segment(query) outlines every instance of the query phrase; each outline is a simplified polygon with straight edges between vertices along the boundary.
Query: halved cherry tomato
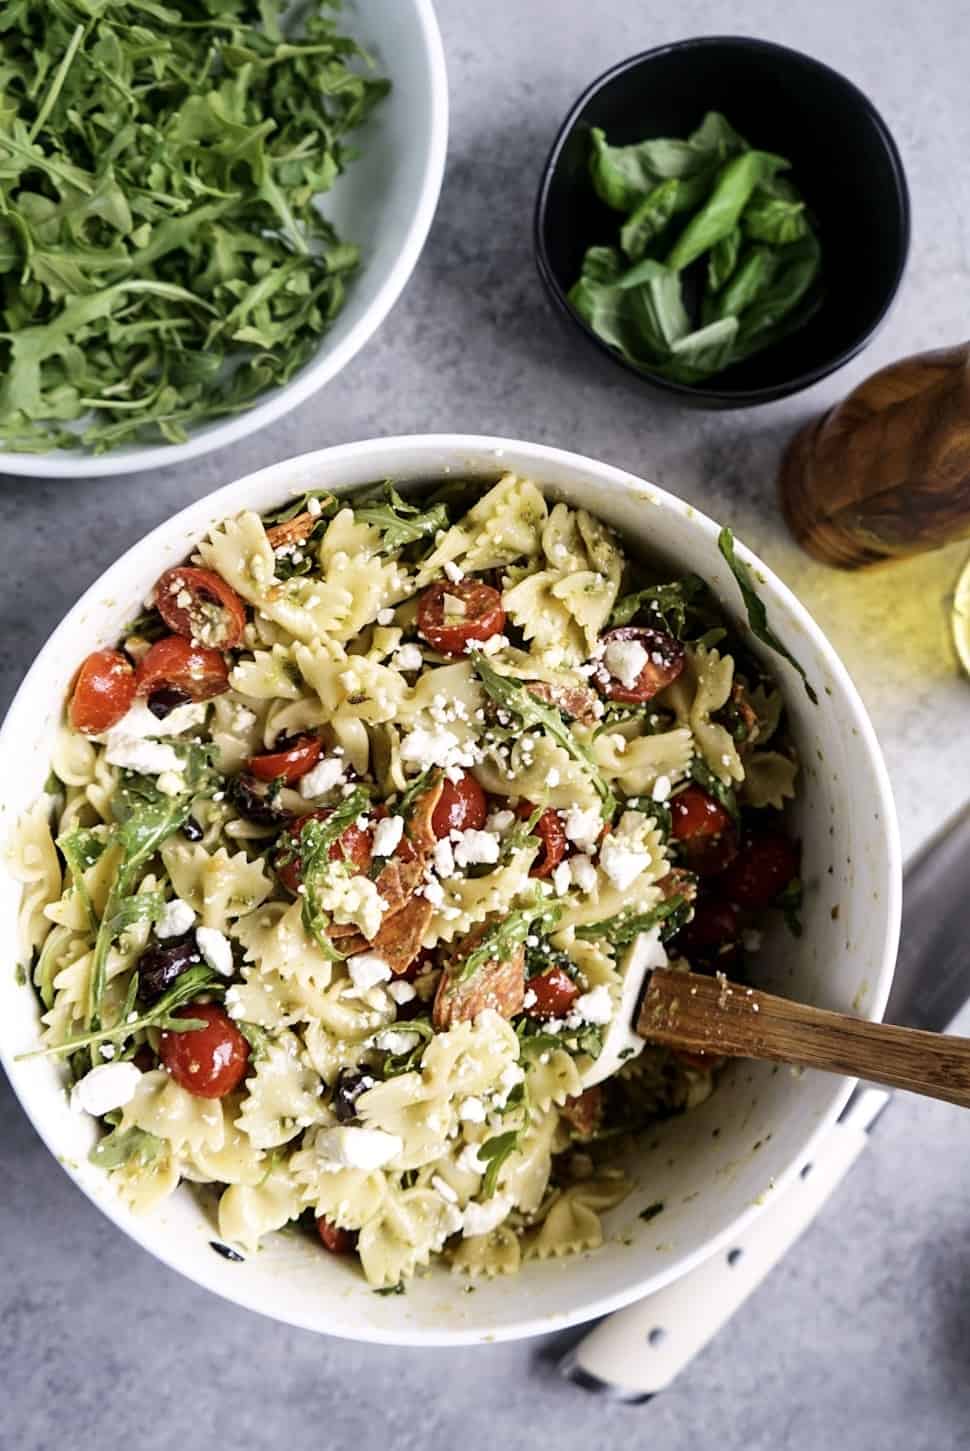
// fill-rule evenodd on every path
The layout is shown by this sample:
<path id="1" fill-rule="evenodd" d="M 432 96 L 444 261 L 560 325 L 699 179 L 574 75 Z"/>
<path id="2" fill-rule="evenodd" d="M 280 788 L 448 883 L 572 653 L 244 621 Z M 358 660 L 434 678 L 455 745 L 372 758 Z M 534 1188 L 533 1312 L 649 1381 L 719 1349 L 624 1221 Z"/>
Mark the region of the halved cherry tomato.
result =
<path id="1" fill-rule="evenodd" d="M 463 655 L 468 645 L 484 641 L 502 631 L 506 617 L 499 591 L 475 579 L 464 579 L 454 583 L 439 582 L 427 588 L 419 599 L 417 617 L 418 631 L 436 651 L 448 655 Z M 463 614 L 447 615 L 445 611 L 445 597 L 459 601 L 464 610 Z"/>
<path id="2" fill-rule="evenodd" d="M 791 880 L 798 875 L 800 864 L 798 846 L 780 831 L 766 830 L 750 837 L 741 848 L 739 853 L 718 882 L 718 894 L 743 909 L 756 910 L 764 908 L 774 901 Z"/>
<path id="3" fill-rule="evenodd" d="M 672 635 L 648 627 L 624 626 L 608 631 L 602 638 L 607 650 L 611 643 L 629 642 L 638 644 L 645 653 L 646 659 L 633 685 L 627 686 L 612 673 L 605 659 L 595 678 L 599 686 L 610 699 L 623 703 L 642 703 L 648 701 L 679 677 L 685 666 L 686 656 L 684 646 Z"/>
<path id="4" fill-rule="evenodd" d="M 441 794 L 432 816 L 432 830 L 438 839 L 445 837 L 453 830 L 462 831 L 468 829 L 480 830 L 484 826 L 488 813 L 485 792 L 473 776 L 464 773 L 456 783 L 446 777 L 443 782 Z"/>
<path id="5" fill-rule="evenodd" d="M 323 808 L 297 820 L 281 834 L 275 869 L 282 884 L 290 891 L 296 894 L 302 882 L 302 863 L 299 852 L 303 824 L 309 820 L 326 820 L 332 813 L 332 808 Z M 373 840 L 373 831 L 361 829 L 356 823 L 351 823 L 331 846 L 329 852 L 329 859 L 333 861 L 345 860 L 353 864 L 359 874 L 366 873 L 371 864 Z"/>
<path id="6" fill-rule="evenodd" d="M 179 635 L 165 637 L 153 645 L 138 665 L 136 679 L 138 696 L 150 696 L 163 687 L 174 686 L 185 692 L 191 700 L 199 702 L 229 690 L 228 668 L 224 657 L 216 650 L 193 644 Z"/>
<path id="7" fill-rule="evenodd" d="M 159 1057 L 172 1078 L 182 1087 L 195 1096 L 206 1098 L 222 1098 L 238 1087 L 248 1069 L 249 1043 L 223 1008 L 217 1005 L 192 1002 L 176 1010 L 173 1016 L 204 1020 L 206 1027 L 180 1032 L 167 1030 L 160 1033 Z"/>
<path id="8" fill-rule="evenodd" d="M 247 763 L 248 771 L 262 781 L 272 781 L 282 777 L 285 784 L 292 785 L 309 772 L 318 761 L 322 748 L 320 740 L 312 735 L 305 734 L 283 737 L 276 741 L 274 752 L 252 756 Z"/>
<path id="9" fill-rule="evenodd" d="M 671 827 L 672 836 L 680 843 L 682 859 L 689 868 L 701 876 L 712 875 L 721 871 L 734 859 L 738 851 L 738 837 L 737 830 L 726 809 L 707 792 L 692 783 L 670 801 Z"/>
<path id="10" fill-rule="evenodd" d="M 165 571 L 156 584 L 154 593 L 156 606 L 164 621 L 173 632 L 209 648 L 224 650 L 237 646 L 241 641 L 246 622 L 245 607 L 237 593 L 215 571 L 189 566 L 180 566 Z"/>
<path id="11" fill-rule="evenodd" d="M 530 871 L 530 876 L 538 878 L 548 878 L 566 855 L 567 847 L 567 838 L 563 824 L 557 811 L 549 809 L 544 811 L 533 829 L 534 834 L 540 838 L 541 843 L 540 852 Z M 527 820 L 531 817 L 535 809 L 529 802 L 521 802 L 516 810 L 519 818 Z"/>
<path id="12" fill-rule="evenodd" d="M 74 728 L 86 734 L 100 734 L 118 723 L 131 706 L 135 695 L 136 679 L 134 667 L 124 654 L 116 650 L 104 649 L 88 654 L 77 675 L 69 707 L 69 717 Z"/>
<path id="13" fill-rule="evenodd" d="M 538 1020 L 546 1020 L 564 1017 L 568 1013 L 579 994 L 579 987 L 562 968 L 554 967 L 550 971 L 533 976 L 526 981 L 526 999 L 529 1004 L 524 1010 L 529 1016 Z M 530 992 L 534 997 L 534 1002 L 530 997 Z"/>
<path id="14" fill-rule="evenodd" d="M 701 952 L 737 939 L 739 927 L 737 913 L 734 907 L 728 902 L 710 898 L 705 898 L 695 903 L 693 917 L 676 935 L 673 941 L 676 950 L 689 957 L 696 952 Z"/>
<path id="15" fill-rule="evenodd" d="M 349 1254 L 355 1249 L 357 1236 L 353 1231 L 339 1227 L 324 1216 L 316 1218 L 316 1225 L 322 1243 L 325 1249 L 332 1254 L 341 1255 Z"/>

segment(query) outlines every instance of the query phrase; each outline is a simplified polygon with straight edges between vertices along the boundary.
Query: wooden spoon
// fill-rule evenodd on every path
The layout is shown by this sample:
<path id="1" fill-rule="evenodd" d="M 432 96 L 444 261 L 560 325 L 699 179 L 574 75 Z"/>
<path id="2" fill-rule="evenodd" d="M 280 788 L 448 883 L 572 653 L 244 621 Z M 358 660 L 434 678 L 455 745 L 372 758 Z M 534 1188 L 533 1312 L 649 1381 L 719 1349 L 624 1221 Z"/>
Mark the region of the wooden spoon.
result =
<path id="1" fill-rule="evenodd" d="M 781 1062 L 851 1076 L 970 1108 L 970 1039 L 882 1024 L 808 1006 L 717 978 L 657 967 L 649 977 L 637 1021 L 637 1033 L 649 1041 L 695 1052 Z"/>

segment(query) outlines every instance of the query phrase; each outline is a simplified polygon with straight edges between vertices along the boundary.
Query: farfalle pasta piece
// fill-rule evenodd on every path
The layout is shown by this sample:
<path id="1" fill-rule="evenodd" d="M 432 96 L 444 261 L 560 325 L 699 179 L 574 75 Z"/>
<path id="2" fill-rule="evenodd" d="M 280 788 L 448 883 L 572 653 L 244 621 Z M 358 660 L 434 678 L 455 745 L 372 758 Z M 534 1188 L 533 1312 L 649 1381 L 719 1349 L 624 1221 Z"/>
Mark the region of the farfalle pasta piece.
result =
<path id="1" fill-rule="evenodd" d="M 734 672 L 734 661 L 730 655 L 721 656 L 717 650 L 700 645 L 687 648 L 685 668 L 679 678 L 657 697 L 658 703 L 673 711 L 679 723 L 687 725 L 692 732 L 696 749 L 714 775 L 725 784 L 742 781 L 744 770 L 734 740 L 726 728 L 712 720 L 712 715 L 725 706 L 730 698 Z"/>
<path id="2" fill-rule="evenodd" d="M 316 1071 L 304 1062 L 297 1037 L 286 1030 L 265 1046 L 256 1059 L 254 1071 L 249 1074 L 237 1124 L 258 1149 L 272 1149 L 290 1141 L 303 1129 L 319 1121 L 323 1113 L 322 1097 L 323 1085 Z"/>
<path id="3" fill-rule="evenodd" d="M 303 1194 L 286 1164 L 275 1162 L 257 1185 L 235 1184 L 226 1189 L 220 1199 L 218 1211 L 219 1234 L 222 1239 L 249 1252 L 255 1251 L 264 1236 L 299 1217 L 305 1205 Z"/>
<path id="4" fill-rule="evenodd" d="M 305 1137 L 299 1150 L 292 1155 L 290 1168 L 306 1202 L 314 1208 L 314 1213 L 346 1229 L 358 1229 L 381 1210 L 387 1191 L 387 1179 L 383 1171 L 334 1167 L 332 1160 L 322 1157 L 316 1147 L 317 1130 L 311 1130 Z"/>
<path id="5" fill-rule="evenodd" d="M 257 964 L 262 971 L 278 973 L 281 978 L 291 980 L 301 989 L 310 994 L 321 994 L 330 984 L 333 974 L 333 961 L 323 954 L 315 941 L 306 933 L 303 923 L 301 902 L 266 902 L 254 912 L 235 920 L 230 933 L 242 946 L 246 961 Z"/>
<path id="6" fill-rule="evenodd" d="M 423 940 L 425 948 L 454 941 L 488 918 L 508 911 L 529 888 L 529 872 L 538 850 L 538 845 L 530 845 L 513 852 L 506 864 L 481 877 L 456 876 L 442 880 L 443 898 L 437 903 Z"/>
<path id="7" fill-rule="evenodd" d="M 239 1123 L 240 1097 L 235 1095 L 221 1101 L 224 1117 L 224 1136 L 222 1145 L 217 1149 L 202 1145 L 185 1152 L 182 1159 L 182 1173 L 185 1178 L 203 1183 L 212 1182 L 256 1186 L 265 1178 L 268 1167 L 266 1154 L 254 1145 Z"/>
<path id="8" fill-rule="evenodd" d="M 633 1186 L 621 1176 L 614 1179 L 603 1176 L 581 1182 L 566 1189 L 556 1198 L 540 1226 L 524 1234 L 523 1255 L 525 1259 L 544 1259 L 564 1256 L 598 1248 L 603 1243 L 603 1230 L 600 1215 L 616 1205 L 631 1192 Z"/>
<path id="9" fill-rule="evenodd" d="M 299 644 L 294 646 L 294 656 L 304 678 L 317 693 L 328 717 L 341 715 L 374 724 L 396 718 L 408 688 L 404 677 L 396 670 L 361 656 L 347 656 L 340 646 L 319 639 L 311 646 Z"/>
<path id="10" fill-rule="evenodd" d="M 563 810 L 573 806 L 588 809 L 597 806 L 599 800 L 588 771 L 559 745 L 547 736 L 524 735 L 509 743 L 503 753 L 493 748 L 487 748 L 483 760 L 473 768 L 472 774 L 488 792 L 498 795 L 513 795 Z"/>
<path id="11" fill-rule="evenodd" d="M 299 699 L 303 693 L 302 678 L 289 648 L 276 643 L 268 650 L 256 650 L 251 657 L 239 659 L 230 672 L 230 683 L 234 691 L 245 697 L 261 700 L 287 699 L 292 700 Z"/>
<path id="12" fill-rule="evenodd" d="M 521 1248 L 519 1238 L 513 1229 L 503 1224 L 488 1234 L 461 1239 L 450 1252 L 451 1271 L 473 1278 L 491 1278 L 516 1274 L 521 1265 Z"/>
<path id="13" fill-rule="evenodd" d="M 428 1263 L 433 1253 L 441 1249 L 445 1240 L 456 1228 L 454 1209 L 432 1190 L 416 1187 L 409 1189 L 389 1189 L 378 1212 L 362 1226 L 358 1241 L 358 1253 L 368 1283 L 379 1288 L 392 1286 L 411 1276 L 417 1268 Z"/>
<path id="14" fill-rule="evenodd" d="M 657 781 L 665 775 L 673 784 L 687 777 L 693 755 L 693 737 L 689 727 L 680 727 L 666 732 L 629 739 L 619 733 L 604 732 L 595 736 L 590 743 L 591 752 L 602 776 L 626 795 L 649 795 Z"/>
<path id="15" fill-rule="evenodd" d="M 792 758 L 777 751 L 756 750 L 746 757 L 744 765 L 745 775 L 741 790 L 741 798 L 745 804 L 757 809 L 771 807 L 781 811 L 787 799 L 794 797 L 798 766 Z"/>
<path id="16" fill-rule="evenodd" d="M 548 1049 L 538 1056 L 530 1055 L 525 1058 L 527 1092 L 529 1101 L 536 1109 L 544 1110 L 553 1105 L 561 1105 L 582 1091 L 581 1065 L 584 1060 L 578 1060 L 563 1048 Z"/>
<path id="17" fill-rule="evenodd" d="M 505 1161 L 499 1172 L 498 1184 L 500 1193 L 516 1208 L 524 1213 L 530 1214 L 537 1210 L 547 1190 L 551 1168 L 554 1139 L 558 1121 L 558 1114 L 555 1108 L 541 1109 L 537 1107 L 532 1112 L 527 1126 L 520 1136 L 516 1148 Z"/>
<path id="18" fill-rule="evenodd" d="M 190 905 L 201 918 L 201 925 L 223 931 L 231 919 L 252 912 L 269 896 L 272 888 L 261 859 L 250 861 L 242 851 L 232 856 L 223 847 L 211 854 L 200 844 L 191 844 L 177 838 L 171 838 L 161 847 L 161 855 L 177 896 Z"/>
<path id="19" fill-rule="evenodd" d="M 467 574 L 502 567 L 517 560 L 538 555 L 541 545 L 541 530 L 547 516 L 547 505 L 535 485 L 512 474 L 507 474 L 473 506 L 460 522 L 450 528 L 421 566 L 416 582 L 420 589 L 440 575 L 446 563 L 457 563 Z"/>
<path id="20" fill-rule="evenodd" d="M 121 1124 L 123 1130 L 134 1126 L 169 1142 L 177 1155 L 181 1151 L 220 1150 L 225 1142 L 225 1124 L 222 1106 L 219 1100 L 200 1097 L 188 1092 L 163 1070 L 154 1069 L 142 1074 L 132 1098 L 124 1107 Z"/>

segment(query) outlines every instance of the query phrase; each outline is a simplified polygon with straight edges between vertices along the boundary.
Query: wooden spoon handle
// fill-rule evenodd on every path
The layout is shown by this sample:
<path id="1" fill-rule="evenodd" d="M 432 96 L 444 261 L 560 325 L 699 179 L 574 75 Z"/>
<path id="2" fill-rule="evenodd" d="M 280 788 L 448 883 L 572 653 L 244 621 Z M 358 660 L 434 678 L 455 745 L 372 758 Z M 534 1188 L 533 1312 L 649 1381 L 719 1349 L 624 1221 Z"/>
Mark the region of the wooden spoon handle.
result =
<path id="1" fill-rule="evenodd" d="M 838 1073 L 931 1097 L 970 1108 L 970 1039 L 881 1024 L 801 1004 L 717 978 L 657 968 L 649 979 L 638 1019 L 637 1032 L 648 1040 L 687 1050 L 781 1062 Z"/>

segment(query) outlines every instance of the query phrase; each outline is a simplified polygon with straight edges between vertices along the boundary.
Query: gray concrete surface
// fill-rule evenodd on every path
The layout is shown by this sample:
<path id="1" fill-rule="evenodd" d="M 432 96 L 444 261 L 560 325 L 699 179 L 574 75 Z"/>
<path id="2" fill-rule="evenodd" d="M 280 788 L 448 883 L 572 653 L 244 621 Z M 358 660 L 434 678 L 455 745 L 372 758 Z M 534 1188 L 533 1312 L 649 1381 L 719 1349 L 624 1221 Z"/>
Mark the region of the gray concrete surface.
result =
<path id="1" fill-rule="evenodd" d="M 957 548 L 863 579 L 828 573 L 798 554 L 781 529 L 772 484 L 781 444 L 795 426 L 884 360 L 965 336 L 970 264 L 970 26 L 961 0 L 821 0 L 796 7 L 765 0 L 684 0 L 668 8 L 632 0 L 440 0 L 454 108 L 449 170 L 432 238 L 411 285 L 378 336 L 323 394 L 252 441 L 155 477 L 54 484 L 0 479 L 1 693 L 5 704 L 44 637 L 85 586 L 134 539 L 183 504 L 259 465 L 330 443 L 397 431 L 470 430 L 536 438 L 602 457 L 655 479 L 732 524 L 798 589 L 842 652 L 865 696 L 889 759 L 907 849 L 913 850 L 970 790 L 966 737 L 970 687 L 958 674 L 946 630 L 946 600 L 965 549 Z M 211 1299 L 128 1243 L 86 1202 L 44 1150 L 8 1091 L 0 1085 L 0 1445 L 13 1451 L 167 1449 L 201 1444 L 300 1451 L 520 1448 L 640 1445 L 818 1451 L 843 1442 L 857 1451 L 943 1451 L 967 1444 L 970 1416 L 970 1121 L 951 1108 L 910 1099 L 895 1103 L 849 1181 L 783 1266 L 673 1389 L 643 1409 L 607 1404 L 559 1382 L 554 1357 L 569 1339 L 447 1352 L 412 1352 L 342 1344 L 284 1328 Z M 532 267 L 529 219 L 539 166 L 565 109 L 586 82 L 613 61 L 669 38 L 730 31 L 771 37 L 805 49 L 846 71 L 873 97 L 898 138 L 912 186 L 916 232 L 909 272 L 891 321 L 860 361 L 805 396 L 754 413 L 688 414 L 645 397 L 634 383 L 565 339 L 547 309 Z"/>

